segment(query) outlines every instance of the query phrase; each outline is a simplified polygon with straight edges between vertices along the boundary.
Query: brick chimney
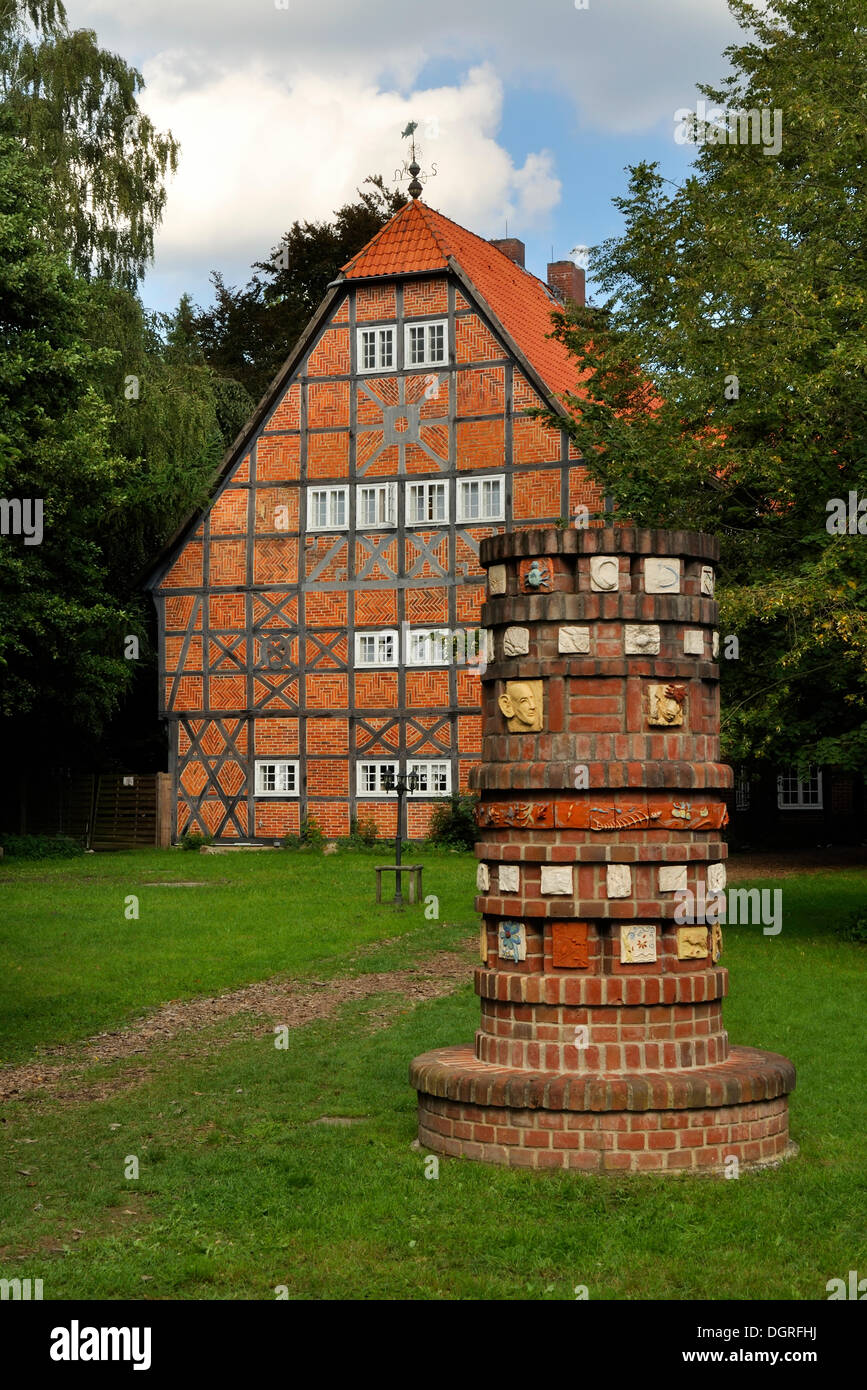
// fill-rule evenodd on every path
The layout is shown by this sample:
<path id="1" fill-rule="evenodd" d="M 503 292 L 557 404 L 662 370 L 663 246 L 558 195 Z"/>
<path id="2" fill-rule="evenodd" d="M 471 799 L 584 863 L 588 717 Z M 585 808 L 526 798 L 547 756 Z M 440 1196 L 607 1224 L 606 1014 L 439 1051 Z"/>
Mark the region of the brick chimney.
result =
<path id="1" fill-rule="evenodd" d="M 490 243 L 498 249 L 521 268 L 525 267 L 525 245 L 520 239 L 509 237 L 500 239 L 490 239 Z"/>
<path id="2" fill-rule="evenodd" d="M 570 260 L 561 260 L 547 264 L 547 285 L 562 301 L 571 301 L 581 306 L 585 305 L 585 272 Z"/>

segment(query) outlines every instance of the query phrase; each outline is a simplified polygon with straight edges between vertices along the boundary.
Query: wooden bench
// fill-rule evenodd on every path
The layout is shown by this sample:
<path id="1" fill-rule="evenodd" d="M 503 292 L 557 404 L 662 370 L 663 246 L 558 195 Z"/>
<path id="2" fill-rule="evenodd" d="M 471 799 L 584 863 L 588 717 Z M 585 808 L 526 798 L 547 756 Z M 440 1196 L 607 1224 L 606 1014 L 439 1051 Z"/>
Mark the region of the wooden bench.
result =
<path id="1" fill-rule="evenodd" d="M 385 865 L 375 866 L 376 874 L 376 903 L 382 903 L 382 873 L 387 872 L 396 872 L 396 893 L 402 893 L 401 875 L 407 872 L 410 876 L 408 901 L 414 904 L 422 899 L 422 876 L 423 864 L 403 864 L 401 865 Z"/>

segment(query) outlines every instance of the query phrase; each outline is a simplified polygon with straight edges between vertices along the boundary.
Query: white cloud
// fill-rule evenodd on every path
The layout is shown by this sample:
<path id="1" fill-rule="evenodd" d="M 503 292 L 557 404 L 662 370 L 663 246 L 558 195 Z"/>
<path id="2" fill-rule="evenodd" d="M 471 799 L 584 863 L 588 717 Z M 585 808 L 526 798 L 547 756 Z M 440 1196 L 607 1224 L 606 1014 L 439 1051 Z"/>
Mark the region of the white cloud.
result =
<path id="1" fill-rule="evenodd" d="M 163 271 L 180 264 L 219 266 L 261 258 L 296 218 L 327 219 L 370 173 L 380 171 L 392 183 L 396 158 L 409 149 L 395 138 L 410 111 L 418 113 L 423 169 L 438 168 L 425 189 L 425 199 L 459 222 L 497 234 L 505 218 L 519 217 L 524 224 L 546 216 L 559 200 L 561 187 L 549 151 L 530 153 L 519 168 L 494 138 L 502 117 L 503 86 L 488 65 L 472 69 L 460 85 L 411 92 L 409 98 L 347 75 L 306 74 L 289 83 L 280 83 L 259 66 L 224 74 L 207 86 L 183 86 L 173 54 L 147 64 L 143 105 L 158 127 L 170 126 L 183 145 L 180 169 L 171 187 L 165 218 L 157 240 L 158 263 Z"/>

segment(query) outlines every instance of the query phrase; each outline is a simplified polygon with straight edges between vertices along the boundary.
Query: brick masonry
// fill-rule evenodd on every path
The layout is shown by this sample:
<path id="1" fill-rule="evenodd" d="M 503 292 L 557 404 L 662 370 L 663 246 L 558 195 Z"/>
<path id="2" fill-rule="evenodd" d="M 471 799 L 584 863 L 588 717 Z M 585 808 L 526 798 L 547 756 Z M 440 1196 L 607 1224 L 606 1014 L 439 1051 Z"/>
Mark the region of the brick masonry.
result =
<path id="1" fill-rule="evenodd" d="M 491 573 L 482 622 L 488 634 L 489 665 L 482 679 L 481 762 L 470 777 L 480 794 L 477 885 L 482 963 L 474 976 L 482 1013 L 474 1045 L 441 1049 L 414 1059 L 410 1079 L 419 1094 L 419 1138 L 424 1149 L 519 1167 L 569 1168 L 587 1172 L 714 1173 L 775 1164 L 790 1155 L 787 1096 L 796 1082 L 792 1063 L 778 1055 L 730 1045 L 721 1010 L 728 987 L 721 930 L 712 921 L 678 921 L 676 891 L 687 888 L 699 902 L 725 885 L 728 768 L 719 762 L 719 714 L 713 589 L 717 542 L 691 533 L 602 528 L 584 531 L 528 530 L 483 541 L 480 564 Z"/>

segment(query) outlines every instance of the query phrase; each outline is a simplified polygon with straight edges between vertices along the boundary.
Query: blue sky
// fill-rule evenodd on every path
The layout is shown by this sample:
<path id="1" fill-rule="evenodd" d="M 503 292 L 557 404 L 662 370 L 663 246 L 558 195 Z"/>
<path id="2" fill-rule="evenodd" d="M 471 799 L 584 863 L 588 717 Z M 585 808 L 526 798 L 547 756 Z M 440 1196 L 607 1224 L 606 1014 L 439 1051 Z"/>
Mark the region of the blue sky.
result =
<path id="1" fill-rule="evenodd" d="M 202 305 L 210 300 L 209 272 L 218 268 L 230 283 L 246 283 L 252 261 L 264 256 L 296 218 L 327 219 L 369 173 L 381 172 L 389 184 L 407 149 L 399 133 L 410 117 L 420 122 L 423 167 L 439 166 L 423 195 L 430 204 L 484 237 L 516 235 L 526 242 L 528 269 L 543 276 L 548 258 L 565 259 L 576 245 L 593 245 L 620 230 L 612 199 L 626 191 L 626 165 L 657 159 L 665 176 L 681 182 L 694 151 L 674 142 L 675 110 L 695 105 L 697 81 L 716 82 L 727 69 L 722 50 L 739 35 L 724 0 L 590 0 L 582 11 L 569 0 L 437 0 L 254 0 L 144 0 L 120 8 L 114 0 L 66 0 L 71 24 L 95 29 L 100 41 L 142 69 L 147 83 L 141 104 L 160 128 L 171 128 L 182 145 L 180 170 L 170 185 L 166 214 L 142 294 L 150 308 L 171 309 L 185 289 Z"/>

